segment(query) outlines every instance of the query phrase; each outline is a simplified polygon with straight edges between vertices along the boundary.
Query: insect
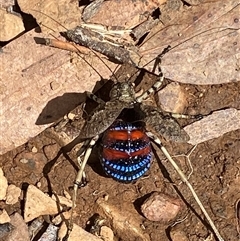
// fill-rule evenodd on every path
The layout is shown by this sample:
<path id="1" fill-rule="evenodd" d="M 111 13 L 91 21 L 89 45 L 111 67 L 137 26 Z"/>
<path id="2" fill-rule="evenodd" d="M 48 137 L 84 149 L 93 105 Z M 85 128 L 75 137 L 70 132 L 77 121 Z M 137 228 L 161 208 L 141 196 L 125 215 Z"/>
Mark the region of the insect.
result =
<path id="1" fill-rule="evenodd" d="M 160 109 L 142 103 L 149 95 L 160 88 L 164 79 L 162 76 L 152 87 L 140 96 L 136 97 L 134 90 L 133 85 L 128 83 L 115 83 L 110 92 L 110 101 L 105 103 L 92 94 L 87 95 L 101 105 L 100 109 L 93 113 L 79 134 L 83 138 L 92 138 L 86 151 L 85 154 L 90 153 L 97 140 L 102 137 L 102 151 L 100 160 L 105 173 L 118 181 L 129 182 L 135 180 L 145 174 L 150 167 L 152 155 L 150 140 L 158 138 L 152 133 L 158 133 L 168 139 L 183 142 L 189 139 L 187 134 L 179 125 L 175 120 L 170 113 L 163 113 Z M 194 118 L 198 119 L 202 116 L 196 116 L 178 115 L 178 117 L 187 118 Z M 81 180 L 81 176 L 78 178 Z"/>
<path id="2" fill-rule="evenodd" d="M 83 128 L 80 132 L 80 137 L 86 140 L 79 154 L 78 159 L 80 166 L 74 185 L 73 202 L 72 206 L 75 206 L 78 188 L 86 183 L 84 169 L 94 146 L 99 139 L 101 139 L 102 147 L 102 151 L 100 159 L 105 173 L 118 181 L 125 182 L 130 182 L 139 178 L 147 172 L 150 167 L 152 156 L 151 141 L 155 142 L 160 148 L 170 162 L 177 171 L 182 179 L 189 188 L 205 216 L 219 240 L 223 240 L 219 233 L 186 177 L 173 160 L 161 142 L 159 137 L 179 142 L 186 142 L 189 138 L 187 134 L 180 126 L 174 118 L 189 118 L 198 120 L 203 117 L 200 115 L 192 116 L 168 113 L 156 107 L 144 103 L 148 96 L 159 90 L 163 84 L 164 77 L 160 74 L 159 79 L 154 85 L 140 96 L 136 95 L 133 84 L 126 82 L 117 82 L 113 85 L 109 95 L 110 100 L 105 102 L 89 92 L 88 96 L 99 104 L 99 106 L 86 122 Z M 69 233 L 72 228 L 72 217 L 70 218 Z"/>
<path id="3" fill-rule="evenodd" d="M 211 219 L 185 175 L 174 161 L 164 146 L 163 146 L 159 137 L 178 142 L 185 142 L 189 140 L 189 136 L 179 125 L 175 118 L 201 119 L 203 115 L 190 116 L 192 115 L 175 114 L 166 112 L 159 108 L 144 103 L 147 98 L 161 88 L 165 77 L 160 73 L 158 81 L 144 93 L 138 96 L 134 89 L 134 85 L 130 81 L 122 82 L 116 81 L 113 85 L 109 94 L 109 101 L 106 102 L 91 93 L 87 93 L 88 97 L 98 103 L 98 107 L 90 116 L 83 127 L 80 131 L 80 138 L 86 140 L 80 151 L 77 159 L 80 167 L 74 184 L 72 200 L 72 212 L 66 237 L 69 237 L 71 231 L 73 226 L 73 209 L 75 206 L 78 188 L 86 184 L 86 179 L 84 170 L 93 148 L 98 140 L 101 142 L 102 150 L 100 157 L 100 161 L 105 172 L 109 176 L 118 181 L 127 183 L 136 180 L 145 174 L 150 167 L 152 159 L 151 141 L 156 143 L 168 160 L 179 174 L 182 180 L 188 187 L 219 240 L 222 241 L 223 239 Z M 50 46 L 54 46 L 51 42 Z"/>
<path id="4" fill-rule="evenodd" d="M 133 84 L 126 82 L 117 82 L 113 85 L 109 95 L 110 100 L 106 102 L 89 92 L 88 96 L 99 104 L 99 108 L 88 118 L 80 133 L 81 138 L 85 138 L 86 140 L 79 154 L 78 160 L 80 167 L 74 184 L 73 203 L 73 208 L 75 205 L 78 188 L 86 183 L 84 169 L 94 146 L 101 137 L 102 152 L 100 158 L 101 163 L 104 170 L 107 175 L 118 181 L 127 183 L 137 179 L 144 175 L 150 167 L 152 156 L 151 141 L 155 142 L 160 148 L 167 158 L 178 172 L 182 179 L 188 186 L 196 199 L 203 212 L 213 228 L 215 233 L 220 237 L 219 240 L 223 240 L 211 220 L 208 214 L 198 198 L 195 192 L 185 176 L 171 157 L 161 142 L 158 136 L 161 136 L 168 140 L 180 142 L 186 142 L 189 138 L 188 134 L 181 128 L 175 118 L 201 119 L 202 115 L 191 116 L 191 115 L 176 114 L 165 112 L 159 108 L 150 105 L 144 104 L 144 100 L 161 88 L 164 78 L 161 74 L 158 81 L 149 89 L 139 96 L 136 96 Z M 71 230 L 72 218 L 71 218 L 69 231 Z"/>

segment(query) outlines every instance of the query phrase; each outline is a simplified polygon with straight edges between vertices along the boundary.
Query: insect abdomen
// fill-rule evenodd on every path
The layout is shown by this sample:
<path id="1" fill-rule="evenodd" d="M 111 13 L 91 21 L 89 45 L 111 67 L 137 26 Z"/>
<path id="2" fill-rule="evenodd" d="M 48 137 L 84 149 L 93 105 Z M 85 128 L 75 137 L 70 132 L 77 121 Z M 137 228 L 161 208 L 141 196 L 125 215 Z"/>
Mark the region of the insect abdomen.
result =
<path id="1" fill-rule="evenodd" d="M 140 177 L 147 172 L 150 167 L 152 153 L 149 139 L 144 130 L 143 126 L 141 122 L 131 123 L 120 121 L 116 121 L 105 133 L 102 140 L 103 146 L 102 156 L 101 161 L 103 167 L 106 174 L 118 181 L 125 182 L 130 182 Z"/>

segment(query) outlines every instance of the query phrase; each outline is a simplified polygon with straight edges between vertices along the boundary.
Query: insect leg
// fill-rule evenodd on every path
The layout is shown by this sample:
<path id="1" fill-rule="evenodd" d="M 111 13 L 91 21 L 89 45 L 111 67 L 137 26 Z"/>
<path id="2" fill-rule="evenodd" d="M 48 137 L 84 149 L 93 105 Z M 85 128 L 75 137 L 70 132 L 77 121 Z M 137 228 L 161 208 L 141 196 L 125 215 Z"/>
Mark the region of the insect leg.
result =
<path id="1" fill-rule="evenodd" d="M 147 99 L 150 94 L 157 92 L 160 88 L 163 82 L 164 78 L 164 77 L 161 73 L 159 80 L 151 87 L 141 95 L 138 97 L 136 99 L 137 102 L 140 103 L 144 100 Z"/>
<path id="2" fill-rule="evenodd" d="M 87 148 L 88 148 L 91 141 L 91 139 L 87 140 L 86 140 L 78 151 L 77 154 L 77 159 L 79 167 L 83 166 L 82 165 L 82 161 L 81 157 L 84 155 L 85 155 Z M 84 171 L 83 171 L 81 183 L 81 186 L 85 186 L 86 184 L 86 175 Z"/>
<path id="3" fill-rule="evenodd" d="M 174 113 L 166 112 L 169 114 L 174 118 L 177 119 L 194 119 L 199 120 L 203 118 L 203 115 L 200 114 L 196 115 L 190 115 L 182 114 Z"/>
<path id="4" fill-rule="evenodd" d="M 93 147 L 98 139 L 99 137 L 98 135 L 94 137 L 89 141 L 89 145 L 87 149 L 84 154 L 84 158 L 82 162 L 78 159 L 78 161 L 80 164 L 80 168 L 77 174 L 76 179 L 74 183 L 73 193 L 72 200 L 72 207 L 70 220 L 68 229 L 68 233 L 67 235 L 68 237 L 72 229 L 73 225 L 73 210 L 75 206 L 76 202 L 77 193 L 78 187 L 80 187 L 82 183 L 83 177 L 85 176 L 84 172 L 85 166 L 87 162 L 92 151 Z M 84 153 L 82 152 L 80 155 L 81 155 Z"/>
<path id="5" fill-rule="evenodd" d="M 221 236 L 215 225 L 211 219 L 209 215 L 201 202 L 192 186 L 187 179 L 187 178 L 185 175 L 176 163 L 172 158 L 165 147 L 162 144 L 159 138 L 150 132 L 146 132 L 146 133 L 148 136 L 150 138 L 159 146 L 161 150 L 177 172 L 181 178 L 183 182 L 187 185 L 196 201 L 203 213 L 207 220 L 208 220 L 209 224 L 214 232 L 219 241 L 224 241 L 224 240 Z"/>
<path id="6" fill-rule="evenodd" d="M 105 105 L 105 101 L 104 101 L 100 98 L 97 97 L 97 96 L 90 92 L 86 91 L 87 97 L 91 99 L 101 105 Z"/>

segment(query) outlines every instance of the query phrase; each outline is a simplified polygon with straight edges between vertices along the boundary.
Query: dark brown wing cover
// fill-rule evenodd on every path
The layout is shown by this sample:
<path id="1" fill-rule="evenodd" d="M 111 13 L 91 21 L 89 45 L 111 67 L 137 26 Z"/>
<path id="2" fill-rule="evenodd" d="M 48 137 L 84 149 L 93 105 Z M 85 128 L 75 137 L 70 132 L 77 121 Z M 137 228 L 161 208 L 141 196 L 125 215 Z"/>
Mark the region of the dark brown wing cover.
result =
<path id="1" fill-rule="evenodd" d="M 82 129 L 80 135 L 81 138 L 90 138 L 99 134 L 103 133 L 117 118 L 120 114 L 124 108 L 130 108 L 129 104 L 125 103 L 119 102 L 119 100 L 116 100 L 107 102 L 104 108 L 95 112 L 85 124 Z"/>
<path id="2" fill-rule="evenodd" d="M 190 139 L 189 138 L 188 134 L 183 130 L 175 119 L 169 115 L 163 113 L 162 111 L 158 110 L 158 108 L 147 105 L 141 105 L 141 109 L 145 114 L 144 122 L 146 123 L 146 129 L 151 132 L 155 135 L 159 137 L 159 135 L 164 137 L 167 140 L 169 140 L 177 142 L 186 142 Z"/>

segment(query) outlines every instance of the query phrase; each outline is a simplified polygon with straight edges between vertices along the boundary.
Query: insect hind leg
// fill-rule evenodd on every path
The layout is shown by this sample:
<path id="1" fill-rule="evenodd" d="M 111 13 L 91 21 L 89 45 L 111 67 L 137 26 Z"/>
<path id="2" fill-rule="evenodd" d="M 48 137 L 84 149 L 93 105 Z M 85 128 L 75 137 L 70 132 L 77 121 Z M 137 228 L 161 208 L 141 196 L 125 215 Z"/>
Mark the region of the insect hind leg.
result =
<path id="1" fill-rule="evenodd" d="M 159 90 L 163 83 L 164 77 L 161 72 L 159 80 L 157 82 L 141 95 L 138 97 L 136 99 L 137 102 L 140 103 L 144 100 L 148 98 L 148 96 L 152 94 L 153 93 L 157 92 Z"/>
<path id="2" fill-rule="evenodd" d="M 203 115 L 200 114 L 196 115 L 189 115 L 176 113 L 166 112 L 169 114 L 174 118 L 177 119 L 192 119 L 199 120 L 203 118 Z"/>
<path id="3" fill-rule="evenodd" d="M 68 230 L 68 237 L 73 227 L 73 209 L 75 208 L 76 202 L 77 192 L 78 188 L 82 186 L 83 183 L 84 185 L 85 175 L 84 170 L 87 162 L 89 158 L 93 148 L 97 141 L 99 137 L 97 134 L 96 136 L 91 139 L 89 140 L 91 141 L 86 141 L 84 144 L 85 147 L 87 142 L 88 144 L 89 142 L 88 147 L 85 152 L 82 151 L 82 147 L 79 152 L 80 156 L 78 158 L 78 162 L 80 166 L 80 168 L 78 172 L 74 183 L 72 199 L 72 207 L 70 220 Z M 81 158 L 80 158 L 83 154 L 84 156 L 83 161 L 81 161 Z"/>
<path id="4" fill-rule="evenodd" d="M 88 91 L 86 91 L 86 93 L 87 97 L 91 99 L 99 104 L 103 106 L 104 104 L 105 106 L 105 101 L 104 101 L 100 98 L 99 98 L 95 95 L 92 93 Z"/>
<path id="5" fill-rule="evenodd" d="M 199 198 L 198 197 L 195 191 L 185 175 L 172 158 L 170 154 L 169 154 L 167 150 L 162 144 L 159 138 L 152 133 L 150 132 L 146 132 L 146 133 L 148 136 L 150 138 L 159 146 L 161 150 L 168 160 L 172 165 L 179 175 L 184 183 L 187 185 L 191 192 L 193 196 L 203 213 L 207 220 L 213 231 L 217 237 L 219 241 L 224 241 L 224 240 L 210 217 Z"/>

